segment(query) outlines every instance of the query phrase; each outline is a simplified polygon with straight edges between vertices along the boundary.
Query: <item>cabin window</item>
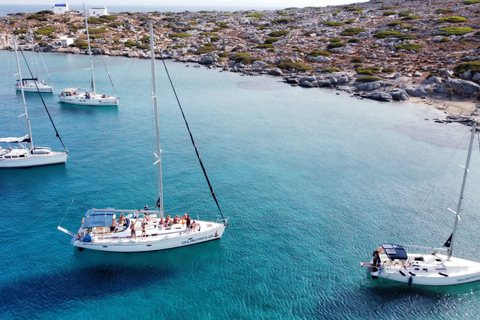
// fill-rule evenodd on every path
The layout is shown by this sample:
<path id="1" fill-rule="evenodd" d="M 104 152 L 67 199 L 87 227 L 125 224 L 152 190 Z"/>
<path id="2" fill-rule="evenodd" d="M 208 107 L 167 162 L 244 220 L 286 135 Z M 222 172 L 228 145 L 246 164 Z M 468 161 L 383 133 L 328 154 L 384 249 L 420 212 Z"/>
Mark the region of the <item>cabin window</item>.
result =
<path id="1" fill-rule="evenodd" d="M 424 258 L 422 257 L 415 257 L 415 259 L 413 260 L 418 261 L 424 261 Z"/>

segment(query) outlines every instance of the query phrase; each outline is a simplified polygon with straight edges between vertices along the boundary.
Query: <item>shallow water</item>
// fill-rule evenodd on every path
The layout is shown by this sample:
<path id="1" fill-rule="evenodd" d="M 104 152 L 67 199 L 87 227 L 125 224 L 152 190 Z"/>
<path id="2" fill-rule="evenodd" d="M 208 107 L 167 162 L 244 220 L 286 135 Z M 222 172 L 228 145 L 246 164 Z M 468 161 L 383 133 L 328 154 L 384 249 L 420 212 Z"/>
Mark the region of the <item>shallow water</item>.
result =
<path id="1" fill-rule="evenodd" d="M 221 206 L 230 223 L 222 240 L 171 251 L 137 254 L 118 254 L 76 251 L 69 245 L 70 237 L 56 230 L 58 224 L 75 232 L 86 209 L 93 207 L 142 208 L 144 204 L 155 205 L 156 181 L 153 158 L 150 61 L 104 57 L 121 98 L 118 108 L 77 107 L 58 104 L 55 95 L 43 95 L 61 136 L 70 152 L 67 165 L 17 170 L 0 170 L 0 203 L 3 226 L 0 272 L 0 318 L 5 319 L 69 319 L 76 317 L 102 319 L 156 318 L 239 319 L 386 318 L 390 319 L 473 318 L 479 311 L 479 283 L 450 288 L 422 288 L 371 280 L 358 262 L 370 260 L 371 251 L 383 242 L 439 246 L 449 237 L 454 217 L 445 207 L 455 208 L 461 180 L 469 134 L 467 126 L 436 124 L 431 119 L 442 114 L 417 105 L 360 100 L 332 90 L 293 88 L 272 77 L 251 77 L 166 62 Z M 204 219 L 220 219 L 200 169 L 160 61 L 157 61 L 165 206 L 169 214 L 189 213 Z M 26 134 L 20 95 L 13 90 L 15 68 L 14 53 L 0 51 L 3 66 L 0 70 L 0 137 Z M 478 213 L 479 151 L 472 157 L 471 178 L 468 183 L 455 255 L 480 261 L 476 246 L 480 239 L 477 231 Z M 88 56 L 43 54 L 57 93 L 66 87 L 89 85 Z M 62 150 L 37 96 L 26 96 L 35 145 Z M 95 67 L 98 91 L 113 94 L 101 57 L 96 56 Z"/>

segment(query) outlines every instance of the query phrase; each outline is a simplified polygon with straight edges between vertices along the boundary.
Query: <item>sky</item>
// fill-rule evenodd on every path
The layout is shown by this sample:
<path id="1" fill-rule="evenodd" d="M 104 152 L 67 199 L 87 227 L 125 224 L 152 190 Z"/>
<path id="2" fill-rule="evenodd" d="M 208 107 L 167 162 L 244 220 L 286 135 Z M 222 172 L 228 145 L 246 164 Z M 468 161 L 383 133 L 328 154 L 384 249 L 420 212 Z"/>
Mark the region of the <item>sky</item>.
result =
<path id="1" fill-rule="evenodd" d="M 365 2 L 365 0 L 298 0 L 294 1 L 288 0 L 211 0 L 176 0 L 174 4 L 177 6 L 213 7 L 217 6 L 222 7 L 226 7 L 230 6 L 235 7 L 249 7 L 253 8 L 257 7 L 272 8 L 279 8 L 296 7 L 300 8 L 313 6 L 314 7 L 322 7 L 330 5 L 341 5 L 361 2 Z M 70 5 L 81 5 L 86 4 L 87 6 L 108 6 L 109 5 L 124 6 L 132 5 L 133 2 L 135 5 L 144 6 L 152 5 L 161 6 L 169 6 L 173 2 L 157 0 L 139 0 L 135 1 L 127 0 L 57 0 L 37 0 L 33 2 L 30 0 L 16 0 L 15 4 L 23 5 L 23 4 L 48 5 L 52 5 L 52 3 L 67 3 Z M 0 5 L 5 4 L 11 5 L 13 0 L 0 0 Z"/>

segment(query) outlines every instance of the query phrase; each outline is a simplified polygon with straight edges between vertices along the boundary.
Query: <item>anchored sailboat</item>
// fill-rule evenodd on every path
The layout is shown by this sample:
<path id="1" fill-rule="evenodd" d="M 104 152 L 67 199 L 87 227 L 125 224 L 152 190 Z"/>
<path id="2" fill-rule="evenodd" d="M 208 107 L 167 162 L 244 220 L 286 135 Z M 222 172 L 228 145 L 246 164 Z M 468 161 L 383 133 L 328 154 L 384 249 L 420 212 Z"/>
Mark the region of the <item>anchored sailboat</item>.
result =
<path id="1" fill-rule="evenodd" d="M 454 223 L 453 232 L 443 246 L 445 248 L 432 248 L 428 247 L 394 244 L 382 244 L 373 254 L 373 260 L 369 263 L 365 263 L 361 262 L 360 264 L 368 269 L 374 279 L 379 277 L 394 281 L 417 285 L 434 286 L 444 286 L 462 284 L 480 280 L 480 262 L 453 257 L 453 246 L 456 235 L 458 223 L 460 220 L 460 214 L 470 161 L 476 128 L 476 124 L 474 122 L 472 129 L 469 147 L 458 204 L 456 212 L 450 209 L 456 216 Z M 411 253 L 406 251 L 410 249 L 416 250 L 420 249 L 428 252 L 426 253 Z M 439 252 L 445 252 L 441 255 Z"/>
<path id="2" fill-rule="evenodd" d="M 171 249 L 221 239 L 228 221 L 224 219 L 208 177 L 205 175 L 212 195 L 223 218 L 221 222 L 193 220 L 185 213 L 182 218 L 170 219 L 170 216 L 164 217 L 160 139 L 157 96 L 153 29 L 150 23 L 150 37 L 153 99 L 155 119 L 156 137 L 156 143 L 154 155 L 157 159 L 154 164 L 158 169 L 158 192 L 159 196 L 155 206 L 156 210 L 151 210 L 147 207 L 140 210 L 100 209 L 91 209 L 86 212 L 79 229 L 76 234 L 58 225 L 58 229 L 72 236 L 71 244 L 81 250 L 85 249 L 114 252 L 141 252 Z M 189 129 L 190 136 L 202 168 L 205 171 Z"/>
<path id="3" fill-rule="evenodd" d="M 118 106 L 118 96 L 110 96 L 105 94 L 101 94 L 96 92 L 94 72 L 93 65 L 93 61 L 90 43 L 89 31 L 88 26 L 88 22 L 85 5 L 84 6 L 84 10 L 86 30 L 88 47 L 88 52 L 90 60 L 91 80 L 91 88 L 88 89 L 76 88 L 71 87 L 63 90 L 58 96 L 59 102 L 70 104 L 78 105 L 97 106 Z"/>
<path id="4" fill-rule="evenodd" d="M 20 88 L 23 100 L 24 110 L 24 114 L 21 116 L 25 116 L 27 127 L 27 134 L 22 137 L 14 137 L 0 138 L 0 143 L 7 144 L 7 148 L 0 147 L 0 168 L 20 168 L 58 164 L 63 164 L 66 162 L 68 150 L 64 146 L 65 152 L 55 152 L 47 147 L 34 147 L 30 122 L 28 115 L 25 97 L 22 82 L 20 81 Z M 15 38 L 15 35 L 13 38 L 19 77 L 21 81 L 22 77 Z M 63 143 L 52 121 L 52 124 L 63 146 Z"/>
<path id="5" fill-rule="evenodd" d="M 35 77 L 27 78 L 23 78 L 16 81 L 15 85 L 16 91 L 21 91 L 23 85 L 23 92 L 46 93 L 53 93 L 53 86 L 49 85 L 43 80 L 39 81 L 38 79 L 39 75 L 36 57 L 35 52 L 35 48 L 34 33 L 31 34 L 32 40 L 32 49 L 33 57 L 35 68 Z M 48 76 L 48 71 L 47 74 Z"/>

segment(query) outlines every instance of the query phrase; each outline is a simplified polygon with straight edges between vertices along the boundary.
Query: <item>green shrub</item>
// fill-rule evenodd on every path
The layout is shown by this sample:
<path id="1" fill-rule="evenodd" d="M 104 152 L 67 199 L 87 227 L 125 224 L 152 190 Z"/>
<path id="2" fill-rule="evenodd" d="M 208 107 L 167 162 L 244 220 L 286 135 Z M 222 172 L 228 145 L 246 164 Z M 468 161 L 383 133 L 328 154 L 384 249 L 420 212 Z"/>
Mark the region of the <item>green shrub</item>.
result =
<path id="1" fill-rule="evenodd" d="M 454 12 L 454 11 L 450 9 L 441 8 L 434 11 L 436 12 L 434 13 L 439 14 L 449 14 Z"/>
<path id="2" fill-rule="evenodd" d="M 268 34 L 269 37 L 279 37 L 284 36 L 290 33 L 290 31 L 286 30 L 280 30 L 278 31 L 274 31 Z"/>
<path id="3" fill-rule="evenodd" d="M 384 68 L 380 71 L 383 73 L 391 73 L 395 72 L 395 69 L 391 68 Z"/>
<path id="4" fill-rule="evenodd" d="M 468 27 L 447 27 L 440 29 L 440 34 L 445 35 L 463 35 L 474 31 L 472 28 Z"/>
<path id="5" fill-rule="evenodd" d="M 374 37 L 379 38 L 387 38 L 391 36 L 398 37 L 402 35 L 402 33 L 398 31 L 383 31 L 375 34 Z"/>
<path id="6" fill-rule="evenodd" d="M 356 82 L 364 83 L 367 82 L 373 82 L 383 80 L 382 78 L 375 76 L 362 76 L 358 78 L 357 77 Z"/>
<path id="7" fill-rule="evenodd" d="M 40 14 L 33 14 L 29 16 L 28 15 L 27 19 L 32 19 L 40 21 L 48 21 L 49 18 L 47 16 Z"/>
<path id="8" fill-rule="evenodd" d="M 407 11 L 403 11 L 398 14 L 401 17 L 405 17 L 410 15 L 415 11 L 411 10 L 405 10 Z"/>
<path id="9" fill-rule="evenodd" d="M 74 43 L 69 46 L 71 46 L 76 47 L 80 49 L 88 49 L 88 44 L 84 39 L 78 38 L 74 41 Z"/>
<path id="10" fill-rule="evenodd" d="M 256 18 L 253 20 L 258 20 L 263 17 L 264 17 L 264 15 L 259 13 L 255 14 L 248 14 L 247 17 L 251 17 Z"/>
<path id="11" fill-rule="evenodd" d="M 307 66 L 300 62 L 294 62 L 290 59 L 285 59 L 281 61 L 277 66 L 282 69 L 292 70 L 301 71 L 307 71 L 311 69 L 311 68 Z"/>
<path id="12" fill-rule="evenodd" d="M 401 26 L 402 24 L 402 22 L 398 21 L 393 21 L 395 22 L 388 23 L 387 26 L 392 27 Z"/>
<path id="13" fill-rule="evenodd" d="M 107 26 L 111 28 L 116 28 L 120 26 L 123 26 L 124 24 L 120 22 L 115 22 L 111 23 Z"/>
<path id="14" fill-rule="evenodd" d="M 480 0 L 467 0 L 463 2 L 465 5 L 468 5 L 480 3 Z"/>
<path id="15" fill-rule="evenodd" d="M 29 31 L 26 29 L 17 29 L 13 31 L 13 34 L 15 35 L 24 34 L 25 34 Z"/>
<path id="16" fill-rule="evenodd" d="M 449 23 L 453 23 L 466 22 L 467 20 L 466 18 L 458 16 L 452 16 L 448 17 L 445 17 L 437 19 L 437 22 L 440 23 L 448 22 Z"/>
<path id="17" fill-rule="evenodd" d="M 205 54 L 220 50 L 216 47 L 211 45 L 206 45 L 201 47 L 194 53 L 198 54 Z"/>
<path id="18" fill-rule="evenodd" d="M 331 42 L 333 43 L 329 43 L 327 46 L 328 49 L 339 48 L 337 47 L 342 47 L 346 46 L 346 44 L 342 42 Z"/>
<path id="19" fill-rule="evenodd" d="M 295 19 L 289 18 L 283 18 L 279 19 L 272 21 L 273 24 L 288 24 L 295 21 Z"/>
<path id="20" fill-rule="evenodd" d="M 476 60 L 478 61 L 474 61 L 458 64 L 454 69 L 455 74 L 458 76 L 458 74 L 463 73 L 469 70 L 471 70 L 472 74 L 477 73 L 475 72 L 480 72 L 480 60 Z"/>
<path id="21" fill-rule="evenodd" d="M 406 40 L 417 39 L 418 37 L 417 35 L 411 34 L 404 34 L 400 36 L 401 41 L 402 40 Z"/>
<path id="22" fill-rule="evenodd" d="M 187 33 L 179 33 L 173 32 L 175 33 L 171 33 L 167 36 L 169 36 L 169 38 L 185 38 L 192 37 L 192 35 Z"/>
<path id="23" fill-rule="evenodd" d="M 383 13 L 383 16 L 389 16 L 397 14 L 397 12 L 395 11 L 387 11 Z"/>
<path id="24" fill-rule="evenodd" d="M 380 73 L 381 69 L 381 67 L 377 66 L 369 66 L 365 67 L 361 67 L 356 69 L 356 70 L 358 74 L 363 74 L 372 75 L 378 73 Z"/>
<path id="25" fill-rule="evenodd" d="M 102 34 L 106 32 L 106 28 L 102 27 L 103 28 L 91 28 L 87 29 L 89 30 L 89 34 Z"/>
<path id="26" fill-rule="evenodd" d="M 214 32 L 201 32 L 200 35 L 203 36 L 218 36 L 218 33 Z"/>
<path id="27" fill-rule="evenodd" d="M 36 30 L 35 33 L 35 34 L 39 35 L 43 35 L 48 36 L 55 32 L 55 27 L 51 26 L 47 26 L 49 27 L 42 27 Z"/>
<path id="28" fill-rule="evenodd" d="M 361 63 L 365 62 L 366 58 L 365 60 L 365 57 L 359 56 L 355 56 L 357 57 L 352 57 L 350 61 L 353 63 Z"/>
<path id="29" fill-rule="evenodd" d="M 366 31 L 366 29 L 365 28 L 361 28 L 357 27 L 358 28 L 348 28 L 344 30 L 341 34 L 343 36 L 352 36 L 360 33 Z"/>
<path id="30" fill-rule="evenodd" d="M 409 15 L 411 16 L 407 16 L 403 18 L 401 19 L 403 20 L 414 20 L 418 19 L 422 17 L 421 15 Z"/>
<path id="31" fill-rule="evenodd" d="M 326 21 L 321 23 L 324 25 L 329 26 L 341 26 L 345 24 L 344 22 L 330 21 Z"/>
<path id="32" fill-rule="evenodd" d="M 330 56 L 331 54 L 330 52 L 326 51 L 312 51 L 307 55 L 312 57 L 325 56 Z"/>
<path id="33" fill-rule="evenodd" d="M 450 42 L 451 40 L 449 38 L 443 37 L 439 42 L 445 43 L 446 42 Z"/>
<path id="34" fill-rule="evenodd" d="M 267 44 L 273 44 L 273 43 L 278 41 L 281 39 L 277 38 L 267 38 L 264 43 Z"/>
<path id="35" fill-rule="evenodd" d="M 261 60 L 259 58 L 255 58 L 251 56 L 247 53 L 236 53 L 231 59 L 235 61 L 236 63 L 251 64 L 255 61 Z"/>
<path id="36" fill-rule="evenodd" d="M 340 72 L 341 70 L 342 69 L 334 68 L 325 68 L 320 72 L 327 73 Z"/>
<path id="37" fill-rule="evenodd" d="M 145 44 L 149 44 L 150 40 L 150 36 L 143 36 L 143 37 L 139 39 L 140 42 Z"/>
<path id="38" fill-rule="evenodd" d="M 261 49 L 266 48 L 270 48 L 274 47 L 273 44 L 269 44 L 263 43 L 265 44 L 260 44 L 255 47 L 256 48 Z"/>
<path id="39" fill-rule="evenodd" d="M 361 42 L 359 39 L 355 38 L 352 38 L 348 40 L 348 43 L 356 43 Z"/>
<path id="40" fill-rule="evenodd" d="M 417 52 L 419 52 L 422 47 L 423 49 L 423 45 L 421 44 L 417 44 L 411 43 L 413 44 L 407 44 L 399 45 L 395 47 L 398 50 L 403 50 L 401 49 L 407 50 L 411 50 Z"/>
<path id="41" fill-rule="evenodd" d="M 103 23 L 99 18 L 95 17 L 89 17 L 87 20 L 89 24 L 103 24 Z"/>
<path id="42" fill-rule="evenodd" d="M 124 44 L 125 47 L 139 47 L 141 44 L 140 43 L 129 40 L 127 40 Z"/>

